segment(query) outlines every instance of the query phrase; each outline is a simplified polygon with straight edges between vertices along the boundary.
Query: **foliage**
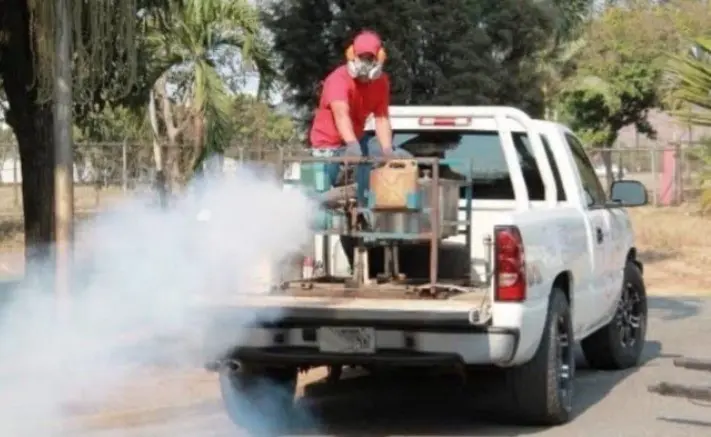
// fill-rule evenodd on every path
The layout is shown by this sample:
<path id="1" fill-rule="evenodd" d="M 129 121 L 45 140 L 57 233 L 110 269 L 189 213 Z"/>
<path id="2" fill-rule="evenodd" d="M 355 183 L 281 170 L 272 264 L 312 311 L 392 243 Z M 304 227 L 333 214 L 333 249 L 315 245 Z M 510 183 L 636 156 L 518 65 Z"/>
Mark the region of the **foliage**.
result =
<path id="1" fill-rule="evenodd" d="M 704 126 L 711 126 L 711 39 L 701 38 L 696 41 L 695 50 L 685 54 L 672 56 L 668 65 L 668 70 L 674 82 L 675 86 L 671 94 L 676 107 L 685 107 L 679 113 L 685 120 L 692 124 Z M 703 212 L 711 212 L 711 149 L 711 141 L 706 137 L 701 143 L 701 147 L 695 151 L 695 157 L 700 161 L 702 170 L 698 176 L 701 192 L 700 204 Z"/>
<path id="2" fill-rule="evenodd" d="M 387 69 L 393 79 L 393 104 L 505 104 L 518 106 L 534 115 L 541 115 L 543 99 L 539 84 L 541 78 L 536 62 L 538 55 L 547 45 L 549 36 L 558 24 L 551 12 L 551 2 L 508 0 L 423 0 L 419 1 L 337 0 L 286 0 L 273 2 L 264 9 L 265 24 L 274 35 L 274 49 L 280 58 L 285 81 L 291 88 L 290 100 L 296 107 L 309 109 L 315 106 L 321 80 L 334 68 L 343 62 L 343 51 L 356 32 L 364 28 L 371 28 L 381 33 L 389 56 Z"/>
<path id="3" fill-rule="evenodd" d="M 671 92 L 672 100 L 676 107 L 686 107 L 677 113 L 693 125 L 711 126 L 711 39 L 703 38 L 696 40 L 695 49 L 683 55 L 672 55 L 667 67 L 675 86 Z M 688 108 L 693 108 L 690 112 Z"/>
<path id="4" fill-rule="evenodd" d="M 694 168 L 698 169 L 694 176 L 694 181 L 700 192 L 698 201 L 701 213 L 706 214 L 711 212 L 711 137 L 703 137 L 698 142 L 694 148 L 690 150 L 690 159 L 694 164 Z"/>
<path id="5" fill-rule="evenodd" d="M 147 141 L 152 137 L 145 116 L 145 111 L 141 111 L 130 109 L 124 106 L 113 106 L 104 105 L 103 108 L 87 113 L 75 130 L 75 141 L 80 142 L 111 142 L 134 141 Z"/>
<path id="6" fill-rule="evenodd" d="M 557 119 L 557 113 L 555 109 L 558 97 L 566 81 L 574 74 L 578 59 L 585 46 L 583 35 L 584 26 L 590 18 L 592 8 L 595 0 L 556 0 L 549 2 L 550 15 L 554 18 L 553 36 L 549 40 L 547 45 L 540 54 L 540 58 L 537 61 L 538 71 L 542 78 L 541 85 L 546 112 L 545 116 L 549 119 Z"/>
<path id="7" fill-rule="evenodd" d="M 229 82 L 219 69 L 226 59 L 240 57 L 242 67 L 257 69 L 261 76 L 259 91 L 260 97 L 269 91 L 275 79 L 271 58 L 262 31 L 257 10 L 246 0 L 231 1 L 217 0 L 184 0 L 169 2 L 169 7 L 154 16 L 149 41 L 154 48 L 153 55 L 163 59 L 166 67 L 162 81 L 155 84 L 154 89 L 159 94 L 163 127 L 157 134 L 166 133 L 168 142 L 173 143 L 180 140 L 193 143 L 192 150 L 179 158 L 168 158 L 175 165 L 169 173 L 171 178 L 185 180 L 207 154 L 223 152 L 232 137 L 234 112 Z M 191 133 L 188 137 L 181 134 L 189 125 Z M 171 86 L 175 87 L 175 92 L 170 91 Z"/>
<path id="8" fill-rule="evenodd" d="M 666 50 L 674 44 L 671 40 L 677 36 L 669 30 L 667 8 L 646 3 L 623 7 L 609 7 L 598 19 L 593 22 L 584 37 L 587 42 L 578 61 L 576 75 L 568 81 L 561 95 L 561 112 L 574 129 L 592 146 L 609 147 L 615 142 L 619 129 L 634 123 L 640 132 L 652 136 L 656 134 L 646 119 L 649 110 L 660 103 L 659 87 L 662 76 L 663 56 Z"/>
<path id="9" fill-rule="evenodd" d="M 279 144 L 293 142 L 297 136 L 297 131 L 291 117 L 279 114 L 266 103 L 247 95 L 240 95 L 235 98 L 234 107 L 236 118 L 235 123 L 236 127 L 232 143 L 245 147 L 258 147 L 268 144 Z"/>
<path id="10" fill-rule="evenodd" d="M 639 132 L 654 137 L 655 131 L 647 121 L 647 112 L 654 107 L 666 107 L 668 82 L 665 72 L 668 53 L 677 53 L 688 45 L 688 39 L 708 31 L 707 23 L 711 20 L 711 8 L 696 0 L 679 0 L 672 2 L 652 2 L 641 0 L 629 0 L 606 8 L 590 25 L 583 37 L 587 43 L 577 58 L 575 75 L 565 82 L 559 97 L 560 105 L 559 109 L 565 119 L 590 145 L 608 147 L 613 145 L 621 128 L 632 124 L 636 126 Z"/>

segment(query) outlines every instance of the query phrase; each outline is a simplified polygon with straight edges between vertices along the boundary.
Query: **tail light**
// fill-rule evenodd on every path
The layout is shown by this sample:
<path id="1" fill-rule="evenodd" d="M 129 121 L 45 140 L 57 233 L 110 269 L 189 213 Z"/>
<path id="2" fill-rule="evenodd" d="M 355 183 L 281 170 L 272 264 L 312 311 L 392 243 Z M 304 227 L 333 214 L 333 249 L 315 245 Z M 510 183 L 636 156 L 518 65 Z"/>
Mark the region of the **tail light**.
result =
<path id="1" fill-rule="evenodd" d="M 523 243 L 519 229 L 515 226 L 497 226 L 495 229 L 495 245 L 494 249 L 495 271 L 494 283 L 495 293 L 495 300 L 503 302 L 520 302 L 526 300 L 526 269 Z"/>

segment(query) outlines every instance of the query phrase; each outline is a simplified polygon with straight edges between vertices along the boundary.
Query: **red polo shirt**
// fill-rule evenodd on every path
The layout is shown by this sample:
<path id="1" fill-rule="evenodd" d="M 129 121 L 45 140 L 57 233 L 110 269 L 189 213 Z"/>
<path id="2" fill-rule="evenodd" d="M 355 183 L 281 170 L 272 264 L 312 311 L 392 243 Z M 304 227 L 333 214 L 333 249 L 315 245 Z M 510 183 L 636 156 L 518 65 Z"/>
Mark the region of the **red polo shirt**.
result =
<path id="1" fill-rule="evenodd" d="M 370 82 L 361 82 L 354 79 L 349 75 L 346 66 L 341 66 L 328 75 L 324 82 L 318 107 L 316 111 L 310 134 L 310 143 L 313 148 L 332 148 L 341 146 L 343 141 L 337 129 L 330 106 L 333 101 L 345 101 L 349 104 L 351 120 L 356 137 L 360 138 L 363 134 L 367 117 L 372 114 L 376 117 L 387 117 L 390 103 L 390 84 L 387 76 L 384 72 L 378 79 Z"/>

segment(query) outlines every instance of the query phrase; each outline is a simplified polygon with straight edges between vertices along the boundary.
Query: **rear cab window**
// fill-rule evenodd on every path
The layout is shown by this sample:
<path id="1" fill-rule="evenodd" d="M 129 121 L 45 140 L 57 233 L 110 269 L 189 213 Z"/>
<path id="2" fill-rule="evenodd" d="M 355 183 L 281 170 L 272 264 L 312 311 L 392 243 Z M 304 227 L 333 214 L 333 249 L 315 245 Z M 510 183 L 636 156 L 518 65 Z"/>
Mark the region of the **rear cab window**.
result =
<path id="1" fill-rule="evenodd" d="M 401 147 L 418 157 L 435 157 L 461 159 L 461 164 L 451 165 L 443 165 L 439 173 L 444 178 L 465 179 L 470 171 L 472 178 L 472 190 L 474 198 L 489 200 L 514 199 L 513 185 L 504 154 L 499 131 L 445 130 L 416 130 L 408 131 L 394 130 L 393 147 Z M 514 143 L 528 191 L 530 200 L 545 200 L 544 186 L 540 171 L 536 164 L 531 146 L 526 133 L 513 132 Z M 551 165 L 558 193 L 558 201 L 564 201 L 566 197 L 563 188 L 559 171 L 547 140 L 542 136 L 545 152 Z M 466 192 L 463 188 L 459 196 L 466 198 Z"/>

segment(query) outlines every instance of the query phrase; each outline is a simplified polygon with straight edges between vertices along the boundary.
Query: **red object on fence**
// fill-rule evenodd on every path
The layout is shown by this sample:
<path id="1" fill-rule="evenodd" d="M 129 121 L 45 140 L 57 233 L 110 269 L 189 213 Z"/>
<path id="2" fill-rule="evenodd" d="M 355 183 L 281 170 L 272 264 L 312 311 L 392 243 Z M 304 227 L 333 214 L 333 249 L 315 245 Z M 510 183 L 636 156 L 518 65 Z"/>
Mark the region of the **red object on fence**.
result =
<path id="1" fill-rule="evenodd" d="M 676 185 L 677 178 L 676 176 L 677 160 L 676 151 L 673 149 L 667 149 L 663 151 L 662 162 L 662 174 L 659 183 L 658 200 L 660 205 L 666 206 L 670 206 L 677 203 L 677 195 L 678 191 Z"/>

